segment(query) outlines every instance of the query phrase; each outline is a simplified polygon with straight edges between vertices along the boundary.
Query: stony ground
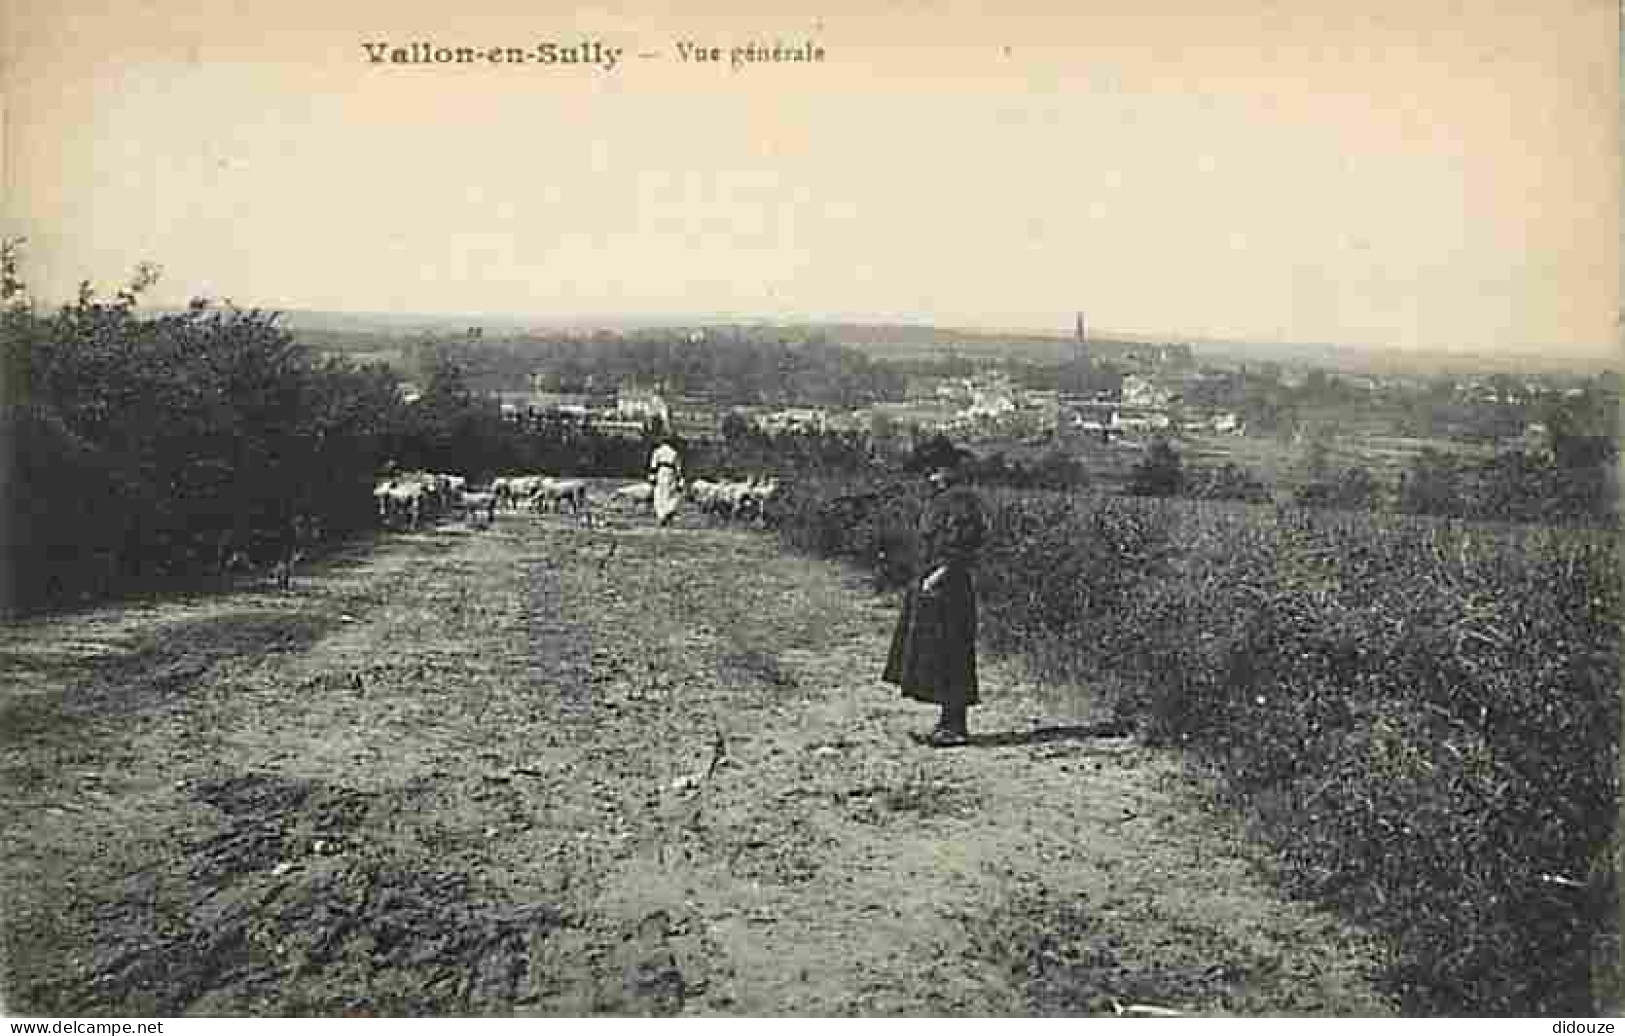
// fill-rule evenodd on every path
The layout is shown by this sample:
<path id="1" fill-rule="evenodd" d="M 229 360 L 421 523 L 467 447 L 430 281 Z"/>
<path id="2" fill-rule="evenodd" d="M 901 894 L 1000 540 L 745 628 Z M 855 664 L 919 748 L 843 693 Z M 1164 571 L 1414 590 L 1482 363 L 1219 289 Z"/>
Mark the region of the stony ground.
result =
<path id="1" fill-rule="evenodd" d="M 1174 754 L 1145 747 L 1093 710 L 1086 689 L 1039 688 L 1000 660 L 983 660 L 986 705 L 972 712 L 975 744 L 946 752 L 912 742 L 934 717 L 875 680 L 897 604 L 831 564 L 788 556 L 761 533 L 709 528 L 692 516 L 664 531 L 633 515 L 586 530 L 563 518 L 508 514 L 484 532 L 453 525 L 384 540 L 301 573 L 291 594 L 249 579 L 227 594 L 85 612 L 6 628 L 0 641 L 3 1000 L 12 1013 L 47 1015 L 352 1015 L 607 1014 L 762 1015 L 1386 1014 L 1391 1008 L 1370 990 L 1371 948 L 1352 931 L 1271 891 L 1263 861 Z"/>

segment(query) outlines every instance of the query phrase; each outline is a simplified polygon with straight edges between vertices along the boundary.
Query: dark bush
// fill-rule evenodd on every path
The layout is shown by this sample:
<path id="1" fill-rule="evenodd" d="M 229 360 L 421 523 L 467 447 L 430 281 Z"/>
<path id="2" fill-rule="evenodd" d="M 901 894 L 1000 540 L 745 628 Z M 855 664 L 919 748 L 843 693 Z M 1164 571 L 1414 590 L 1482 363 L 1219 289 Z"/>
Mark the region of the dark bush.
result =
<path id="1" fill-rule="evenodd" d="M 1578 529 L 1475 525 L 1437 519 L 1225 503 L 989 490 L 990 535 L 979 574 L 987 648 L 1022 655 L 1048 677 L 1091 683 L 1110 676 L 1118 710 L 1137 717 L 1151 741 L 1185 746 L 1208 762 L 1278 851 L 1287 888 L 1337 907 L 1389 938 L 1393 953 L 1383 979 L 1409 1014 L 1588 1014 L 1591 949 L 1597 938 L 1617 931 L 1617 820 L 1621 591 L 1615 538 Z M 873 524 L 832 521 L 822 528 L 831 553 L 876 565 Z M 819 490 L 838 500 L 848 491 L 833 483 Z"/>
<path id="2" fill-rule="evenodd" d="M 1141 496 L 1165 497 L 1178 495 L 1185 486 L 1185 475 L 1180 457 L 1166 438 L 1158 437 L 1151 443 L 1144 458 L 1132 467 L 1128 490 L 1131 495 Z"/>
<path id="3" fill-rule="evenodd" d="M 75 303 L 42 317 L 21 293 L 13 249 L 8 246 L 6 282 L 14 287 L 0 330 L 0 357 L 6 385 L 3 420 L 10 449 L 5 495 L 10 511 L 1 561 L 11 578 L 9 608 L 64 605 L 125 589 L 147 588 L 196 577 L 216 567 L 225 549 L 263 556 L 275 553 L 306 518 L 329 533 L 344 533 L 369 524 L 373 475 L 400 411 L 393 376 L 316 361 L 268 313 L 217 310 L 199 301 L 182 313 L 145 317 L 136 312 L 137 297 L 157 276 L 147 267 L 113 301 L 98 300 L 86 285 Z"/>
<path id="4" fill-rule="evenodd" d="M 1354 510 L 1369 510 L 1377 507 L 1381 499 L 1381 487 L 1373 474 L 1365 467 L 1350 467 L 1328 473 L 1298 489 L 1294 495 L 1294 500 L 1299 506 Z"/>
<path id="5" fill-rule="evenodd" d="M 1241 501 L 1255 503 L 1270 502 L 1271 494 L 1267 486 L 1253 473 L 1235 463 L 1227 463 L 1219 467 L 1191 472 L 1186 479 L 1185 494 L 1198 499 Z"/>

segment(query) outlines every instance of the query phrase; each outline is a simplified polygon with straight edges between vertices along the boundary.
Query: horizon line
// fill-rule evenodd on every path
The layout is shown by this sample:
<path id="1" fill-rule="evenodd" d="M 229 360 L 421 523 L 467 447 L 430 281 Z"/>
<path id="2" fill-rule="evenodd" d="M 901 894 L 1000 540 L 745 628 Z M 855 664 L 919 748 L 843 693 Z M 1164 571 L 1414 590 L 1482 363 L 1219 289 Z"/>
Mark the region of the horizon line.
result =
<path id="1" fill-rule="evenodd" d="M 314 306 L 243 305 L 228 296 L 207 299 L 212 307 L 233 306 L 245 312 L 254 311 L 292 317 L 300 314 L 383 319 L 398 322 L 421 320 L 440 322 L 490 320 L 518 329 L 557 328 L 613 330 L 620 326 L 691 328 L 702 329 L 709 326 L 842 326 L 961 333 L 983 336 L 1008 335 L 1047 339 L 1062 345 L 1076 341 L 1075 328 L 1070 324 L 1047 327 L 933 321 L 926 317 L 870 314 L 816 316 L 803 313 L 765 315 L 698 311 L 664 313 L 647 311 L 553 314 L 496 311 L 331 309 Z M 1173 345 L 1249 347 L 1312 352 L 1330 351 L 1423 359 L 1430 356 L 1572 360 L 1603 362 L 1617 358 L 1625 363 L 1625 347 L 1615 344 L 1525 343 L 1515 346 L 1444 344 L 1419 348 L 1367 342 L 1289 340 L 1228 334 L 1155 331 L 1092 327 L 1086 337 L 1092 341 Z M 186 312 L 186 304 L 156 304 L 146 308 L 158 312 Z"/>

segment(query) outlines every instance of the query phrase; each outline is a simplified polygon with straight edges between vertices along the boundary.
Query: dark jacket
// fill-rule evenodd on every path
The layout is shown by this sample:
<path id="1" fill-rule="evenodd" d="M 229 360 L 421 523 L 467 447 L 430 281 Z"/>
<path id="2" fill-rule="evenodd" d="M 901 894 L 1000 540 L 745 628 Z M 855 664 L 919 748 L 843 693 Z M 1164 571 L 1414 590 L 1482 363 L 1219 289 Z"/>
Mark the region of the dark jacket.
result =
<path id="1" fill-rule="evenodd" d="M 975 657 L 976 605 L 972 574 L 985 536 L 985 520 L 979 500 L 971 490 L 955 486 L 930 498 L 917 527 L 916 571 L 904 599 L 902 612 L 891 644 L 882 679 L 901 688 L 904 696 L 915 700 L 951 706 L 975 705 L 979 700 Z M 933 594 L 921 592 L 921 581 L 942 564 L 949 570 Z"/>

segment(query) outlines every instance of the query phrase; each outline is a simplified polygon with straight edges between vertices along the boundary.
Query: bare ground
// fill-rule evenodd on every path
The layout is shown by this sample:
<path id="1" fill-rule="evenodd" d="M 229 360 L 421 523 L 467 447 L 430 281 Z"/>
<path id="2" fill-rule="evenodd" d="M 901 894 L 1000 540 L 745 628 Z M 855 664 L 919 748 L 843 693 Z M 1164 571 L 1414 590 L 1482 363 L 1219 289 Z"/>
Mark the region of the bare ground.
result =
<path id="1" fill-rule="evenodd" d="M 457 527 L 390 537 L 374 550 L 326 561 L 286 595 L 256 584 L 223 595 L 86 612 L 7 628 L 0 643 L 3 996 L 10 1012 L 39 1015 L 350 1014 L 1028 1015 L 1141 1013 L 1375 1015 L 1393 1010 L 1370 985 L 1374 949 L 1358 933 L 1271 890 L 1265 863 L 1175 754 L 1143 746 L 1092 709 L 1086 692 L 1035 687 L 1014 666 L 985 658 L 974 745 L 934 751 L 909 739 L 935 717 L 876 682 L 895 606 L 834 565 L 783 555 L 769 537 L 698 524 L 658 531 L 633 518 L 586 530 L 552 517 L 504 515 L 495 528 L 474 534 Z"/>

